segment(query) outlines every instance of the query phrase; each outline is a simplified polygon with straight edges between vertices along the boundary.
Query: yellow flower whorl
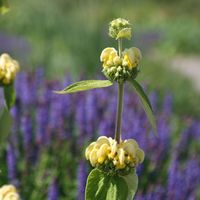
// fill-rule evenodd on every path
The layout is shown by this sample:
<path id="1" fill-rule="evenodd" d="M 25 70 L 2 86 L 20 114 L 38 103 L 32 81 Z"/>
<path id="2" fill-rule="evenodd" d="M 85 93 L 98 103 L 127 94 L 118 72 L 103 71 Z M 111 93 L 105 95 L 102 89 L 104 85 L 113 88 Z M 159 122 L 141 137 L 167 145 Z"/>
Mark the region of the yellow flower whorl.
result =
<path id="1" fill-rule="evenodd" d="M 138 70 L 138 66 L 142 57 L 140 50 L 138 48 L 134 47 L 127 49 L 124 50 L 121 57 L 120 58 L 116 49 L 112 47 L 106 47 L 102 52 L 100 56 L 100 60 L 103 64 L 103 72 L 106 76 L 109 79 L 113 81 L 118 81 L 118 82 L 122 81 L 126 81 L 128 79 L 133 79 L 137 76 Z"/>
<path id="2" fill-rule="evenodd" d="M 12 185 L 5 185 L 1 187 L 0 190 L 0 200 L 20 200 L 19 194 L 17 192 L 16 188 Z"/>
<path id="3" fill-rule="evenodd" d="M 19 70 L 19 64 L 16 60 L 12 59 L 9 55 L 4 53 L 0 57 L 0 84 L 4 84 L 6 85 L 11 83 L 14 79 L 16 75 Z"/>
<path id="4" fill-rule="evenodd" d="M 97 141 L 93 142 L 87 147 L 85 151 L 85 155 L 86 159 L 90 161 L 91 165 L 94 167 L 105 166 L 109 163 L 111 163 L 113 167 L 113 169 L 117 170 L 124 169 L 127 167 L 130 168 L 134 168 L 139 164 L 143 162 L 144 158 L 144 151 L 142 150 L 134 139 L 130 139 L 122 141 L 118 144 L 115 140 L 110 137 L 109 138 L 105 136 L 102 136 L 97 139 Z"/>

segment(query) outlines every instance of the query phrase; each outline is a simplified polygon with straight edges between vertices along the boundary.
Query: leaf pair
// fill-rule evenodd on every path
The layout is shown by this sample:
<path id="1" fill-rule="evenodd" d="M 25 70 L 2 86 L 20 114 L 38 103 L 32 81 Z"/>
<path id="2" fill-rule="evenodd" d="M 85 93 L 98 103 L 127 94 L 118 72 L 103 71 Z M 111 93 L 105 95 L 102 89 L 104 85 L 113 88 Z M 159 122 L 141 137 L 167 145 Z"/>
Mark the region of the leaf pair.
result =
<path id="1" fill-rule="evenodd" d="M 82 91 L 89 90 L 97 88 L 109 87 L 110 86 L 114 83 L 108 80 L 87 80 L 85 81 L 81 81 L 70 85 L 64 89 L 60 91 L 54 91 L 55 93 L 60 94 L 65 94 L 78 92 Z M 155 133 L 157 133 L 156 121 L 154 117 L 153 111 L 151 105 L 151 104 L 141 85 L 135 80 L 130 80 L 131 84 L 132 84 L 135 91 L 139 97 L 143 107 L 151 124 L 153 128 Z"/>
<path id="2" fill-rule="evenodd" d="M 126 200 L 133 199 L 134 196 L 137 189 L 138 181 L 137 175 L 134 172 L 134 176 L 132 176 L 128 178 L 121 177 L 117 175 L 108 175 L 102 171 L 97 169 L 93 169 L 90 173 L 87 180 L 86 190 L 85 197 L 86 200 Z"/>

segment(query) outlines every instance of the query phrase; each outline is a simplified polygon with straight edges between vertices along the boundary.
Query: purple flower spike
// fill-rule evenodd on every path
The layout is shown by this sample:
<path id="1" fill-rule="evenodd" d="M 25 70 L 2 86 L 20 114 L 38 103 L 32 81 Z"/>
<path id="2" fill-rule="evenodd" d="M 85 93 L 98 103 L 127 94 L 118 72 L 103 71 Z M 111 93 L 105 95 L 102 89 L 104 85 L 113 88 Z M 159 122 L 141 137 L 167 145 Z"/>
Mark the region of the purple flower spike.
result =
<path id="1" fill-rule="evenodd" d="M 48 189 L 48 200 L 58 200 L 59 198 L 59 192 L 57 182 L 55 178 L 50 185 Z"/>

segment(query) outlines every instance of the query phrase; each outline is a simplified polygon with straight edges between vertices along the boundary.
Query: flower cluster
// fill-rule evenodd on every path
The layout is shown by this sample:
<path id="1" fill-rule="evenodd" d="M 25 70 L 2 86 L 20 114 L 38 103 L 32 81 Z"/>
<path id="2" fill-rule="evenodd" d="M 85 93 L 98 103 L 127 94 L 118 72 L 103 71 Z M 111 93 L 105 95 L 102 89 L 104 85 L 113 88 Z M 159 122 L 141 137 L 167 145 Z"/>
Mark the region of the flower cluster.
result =
<path id="1" fill-rule="evenodd" d="M 138 66 L 140 61 L 142 57 L 140 50 L 138 48 L 134 47 L 127 49 L 126 49 L 122 52 L 122 56 L 120 57 L 116 49 L 111 47 L 106 47 L 102 52 L 100 56 L 100 60 L 103 64 L 103 72 L 107 78 L 113 81 L 121 82 L 125 81 L 129 79 L 133 79 L 136 77 L 139 70 Z"/>
<path id="2" fill-rule="evenodd" d="M 110 22 L 109 27 L 109 35 L 113 38 L 117 39 L 121 38 L 125 38 L 130 39 L 131 37 L 131 27 L 130 23 L 126 20 L 121 18 L 117 18 L 119 19 L 116 19 Z"/>
<path id="3" fill-rule="evenodd" d="M 86 149 L 85 154 L 86 159 L 90 161 L 91 165 L 94 167 L 99 167 L 102 169 L 112 171 L 123 170 L 124 168 L 126 172 L 130 172 L 131 168 L 135 168 L 138 164 L 143 162 L 144 158 L 144 153 L 142 149 L 140 149 L 137 143 L 134 139 L 130 139 L 122 141 L 119 143 L 115 140 L 110 137 L 109 138 L 105 136 L 100 136 L 97 140 L 96 142 L 92 142 Z"/>
<path id="4" fill-rule="evenodd" d="M 20 200 L 20 198 L 15 187 L 12 185 L 5 185 L 1 187 L 0 190 L 0 200 Z"/>
<path id="5" fill-rule="evenodd" d="M 3 84 L 3 85 L 5 84 L 6 85 L 12 83 L 12 82 L 14 79 L 16 75 L 19 70 L 19 65 L 17 61 L 13 59 L 7 54 L 2 54 L 0 57 L 0 85 Z"/>

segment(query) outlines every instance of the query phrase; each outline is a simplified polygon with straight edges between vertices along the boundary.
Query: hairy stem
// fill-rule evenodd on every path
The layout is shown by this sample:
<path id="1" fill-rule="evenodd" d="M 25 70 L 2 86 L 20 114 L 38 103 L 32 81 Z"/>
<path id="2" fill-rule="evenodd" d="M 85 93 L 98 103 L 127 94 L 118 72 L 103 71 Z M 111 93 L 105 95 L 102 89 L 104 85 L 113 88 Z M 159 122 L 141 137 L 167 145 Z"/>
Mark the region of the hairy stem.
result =
<path id="1" fill-rule="evenodd" d="M 118 95 L 117 110 L 116 117 L 115 134 L 115 140 L 119 143 L 120 143 L 121 137 L 121 128 L 122 120 L 123 104 L 124 88 L 124 82 L 118 82 Z M 122 39 L 120 39 L 122 38 L 118 39 L 118 45 L 119 57 L 122 58 Z"/>
<path id="2" fill-rule="evenodd" d="M 123 104 L 124 88 L 124 84 L 122 83 L 118 83 L 118 99 L 117 108 L 116 121 L 115 136 L 115 140 L 119 143 L 120 143 L 121 137 L 121 128 L 122 120 Z"/>
<path id="3" fill-rule="evenodd" d="M 119 56 L 121 59 L 122 55 L 122 39 L 120 39 L 122 38 L 118 39 L 118 46 Z"/>

